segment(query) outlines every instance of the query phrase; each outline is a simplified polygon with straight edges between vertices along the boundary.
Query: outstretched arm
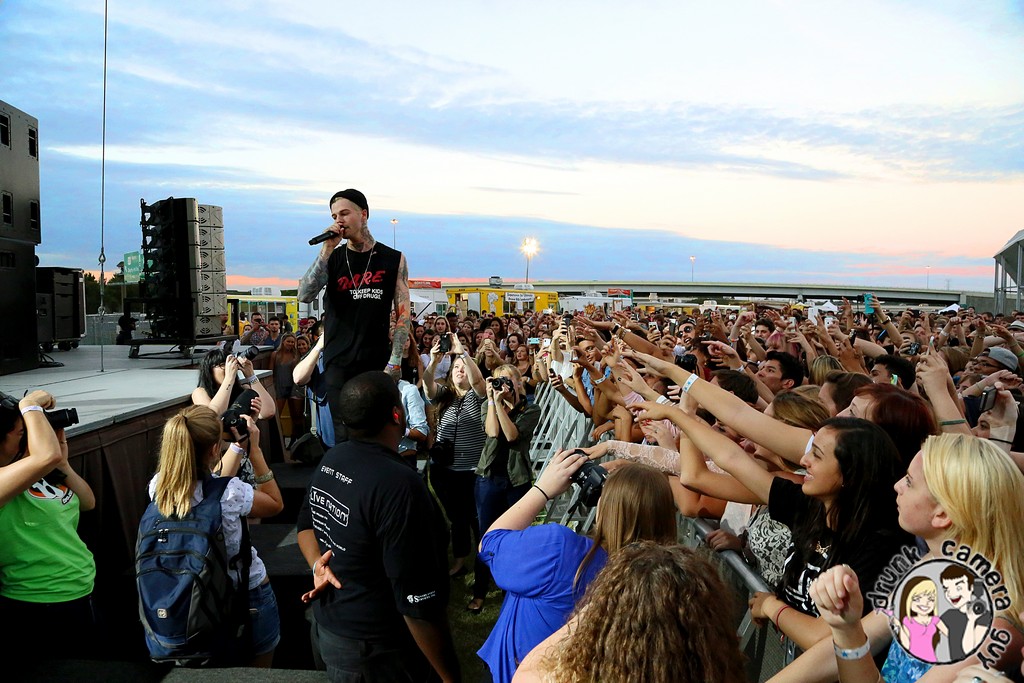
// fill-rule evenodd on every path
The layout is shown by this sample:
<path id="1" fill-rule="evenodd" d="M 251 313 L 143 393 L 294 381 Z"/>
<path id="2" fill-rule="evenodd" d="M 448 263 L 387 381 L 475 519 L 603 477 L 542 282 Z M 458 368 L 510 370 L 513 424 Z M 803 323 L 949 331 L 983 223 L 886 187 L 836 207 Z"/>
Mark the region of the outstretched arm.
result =
<path id="1" fill-rule="evenodd" d="M 756 496 L 756 502 L 767 503 L 774 476 L 765 470 L 736 444 L 724 435 L 675 407 L 653 402 L 643 402 L 632 405 L 631 409 L 638 412 L 638 419 L 669 419 L 681 429 L 688 438 L 680 442 L 691 448 L 695 447 L 710 456 L 716 463 Z M 744 502 L 750 501 L 744 498 Z"/>
<path id="2" fill-rule="evenodd" d="M 776 453 L 790 462 L 799 463 L 805 452 L 807 443 L 813 431 L 787 425 L 750 407 L 739 398 L 724 389 L 695 377 L 689 382 L 693 375 L 682 368 L 649 355 L 634 352 L 632 356 L 654 371 L 673 380 L 676 384 L 688 388 L 687 393 L 724 423 L 729 425 L 740 434 Z"/>

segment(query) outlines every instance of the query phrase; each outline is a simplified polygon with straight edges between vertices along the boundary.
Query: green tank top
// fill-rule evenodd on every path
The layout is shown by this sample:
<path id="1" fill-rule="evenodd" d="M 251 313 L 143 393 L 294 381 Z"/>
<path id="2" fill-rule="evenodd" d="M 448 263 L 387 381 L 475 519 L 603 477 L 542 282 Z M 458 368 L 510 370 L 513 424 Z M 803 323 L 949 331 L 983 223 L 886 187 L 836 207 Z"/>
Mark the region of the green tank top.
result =
<path id="1" fill-rule="evenodd" d="M 77 532 L 80 510 L 79 498 L 65 486 L 54 487 L 42 479 L 0 508 L 0 595 L 13 600 L 38 603 L 54 603 L 70 601 L 87 596 L 92 592 L 95 575 L 95 560 Z"/>

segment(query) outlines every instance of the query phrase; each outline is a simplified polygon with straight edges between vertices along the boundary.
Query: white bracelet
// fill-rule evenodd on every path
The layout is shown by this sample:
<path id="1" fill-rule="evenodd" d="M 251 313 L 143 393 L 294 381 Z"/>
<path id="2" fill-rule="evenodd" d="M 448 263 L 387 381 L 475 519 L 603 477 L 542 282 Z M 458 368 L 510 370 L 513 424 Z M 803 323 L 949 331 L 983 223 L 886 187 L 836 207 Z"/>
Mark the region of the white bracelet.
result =
<path id="1" fill-rule="evenodd" d="M 240 455 L 244 457 L 247 453 L 247 451 L 239 446 L 237 443 L 232 443 L 229 447 L 231 451 Z"/>
<path id="2" fill-rule="evenodd" d="M 673 401 L 672 401 L 667 397 L 663 395 L 659 395 L 656 400 L 656 403 L 667 405 L 674 405 Z"/>
<path id="3" fill-rule="evenodd" d="M 870 640 L 867 640 L 861 647 L 850 649 L 843 649 L 834 644 L 834 651 L 836 656 L 844 660 L 857 660 L 867 656 L 870 652 Z"/>
<path id="4" fill-rule="evenodd" d="M 23 416 L 30 412 L 36 411 L 43 412 L 45 411 L 41 406 L 35 405 L 31 405 L 20 409 L 20 411 Z"/>
<path id="5" fill-rule="evenodd" d="M 698 376 L 695 374 L 691 374 L 682 387 L 682 391 L 688 394 L 690 389 L 694 383 L 698 380 Z"/>

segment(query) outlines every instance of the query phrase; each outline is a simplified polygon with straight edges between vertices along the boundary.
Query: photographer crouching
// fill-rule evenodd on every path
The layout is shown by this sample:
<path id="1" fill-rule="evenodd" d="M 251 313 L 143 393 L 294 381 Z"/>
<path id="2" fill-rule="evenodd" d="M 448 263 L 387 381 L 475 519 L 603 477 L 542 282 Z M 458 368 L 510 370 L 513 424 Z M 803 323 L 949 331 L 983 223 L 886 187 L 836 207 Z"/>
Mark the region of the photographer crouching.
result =
<path id="1" fill-rule="evenodd" d="M 4 645 L 12 656 L 5 661 L 5 670 L 30 664 L 39 658 L 81 658 L 95 655 L 97 624 L 92 598 L 96 568 L 94 558 L 77 533 L 80 512 L 95 508 L 95 495 L 87 482 L 70 467 L 64 428 L 78 421 L 75 411 L 57 411 L 54 396 L 38 389 L 20 400 L 0 392 L 0 621 L 5 627 Z"/>

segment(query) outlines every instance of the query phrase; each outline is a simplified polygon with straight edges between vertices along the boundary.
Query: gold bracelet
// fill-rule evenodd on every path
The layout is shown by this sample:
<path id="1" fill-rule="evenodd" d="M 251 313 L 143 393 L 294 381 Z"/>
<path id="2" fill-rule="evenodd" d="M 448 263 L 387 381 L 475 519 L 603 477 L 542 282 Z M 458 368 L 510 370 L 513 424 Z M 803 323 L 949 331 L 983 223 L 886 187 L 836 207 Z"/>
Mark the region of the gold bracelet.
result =
<path id="1" fill-rule="evenodd" d="M 254 480 L 256 484 L 263 484 L 275 478 L 275 474 L 271 469 L 267 473 L 255 477 Z"/>

